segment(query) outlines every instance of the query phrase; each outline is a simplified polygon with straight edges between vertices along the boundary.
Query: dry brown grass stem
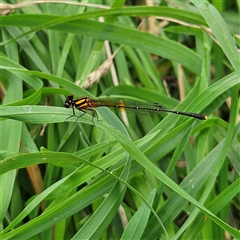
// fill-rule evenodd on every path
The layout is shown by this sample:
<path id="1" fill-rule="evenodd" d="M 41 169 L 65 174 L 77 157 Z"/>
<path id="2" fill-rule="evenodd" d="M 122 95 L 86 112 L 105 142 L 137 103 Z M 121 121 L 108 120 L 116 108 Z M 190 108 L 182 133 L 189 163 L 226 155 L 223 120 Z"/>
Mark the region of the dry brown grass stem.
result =
<path id="1" fill-rule="evenodd" d="M 109 71 L 112 65 L 113 61 L 113 60 L 115 56 L 123 46 L 124 45 L 120 45 L 114 52 L 111 56 L 100 65 L 97 69 L 90 73 L 83 87 L 85 89 L 90 87 L 95 83 L 99 82 L 101 78 L 102 77 L 106 75 Z M 116 81 L 114 85 L 117 85 L 117 83 Z"/>
<path id="2" fill-rule="evenodd" d="M 104 9 L 108 9 L 111 7 L 107 6 L 98 4 L 89 3 L 85 3 L 70 1 L 49 0 L 35 0 L 37 1 L 22 2 L 24 3 L 10 4 L 0 3 L 0 15 L 4 16 L 5 15 L 9 14 L 15 10 L 23 7 L 31 6 L 36 4 L 49 3 L 55 3 L 73 5 L 82 6 L 98 8 Z"/>

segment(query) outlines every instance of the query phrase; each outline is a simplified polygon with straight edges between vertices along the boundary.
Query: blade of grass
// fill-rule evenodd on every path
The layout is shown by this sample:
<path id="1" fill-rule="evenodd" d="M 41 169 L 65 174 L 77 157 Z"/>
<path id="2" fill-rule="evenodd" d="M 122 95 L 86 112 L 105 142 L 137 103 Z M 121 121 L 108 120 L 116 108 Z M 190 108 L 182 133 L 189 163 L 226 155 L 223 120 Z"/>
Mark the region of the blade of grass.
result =
<path id="1" fill-rule="evenodd" d="M 117 212 L 118 209 L 122 201 L 125 194 L 126 189 L 126 185 L 122 184 L 124 183 L 117 182 L 110 192 L 109 194 L 99 207 L 94 213 L 91 217 L 84 225 L 75 235 L 72 239 L 94 239 L 102 233 L 108 226 Z M 127 181 L 129 173 L 130 165 L 130 161 L 128 160 L 126 165 L 120 177 L 121 178 L 126 181 Z"/>
<path id="2" fill-rule="evenodd" d="M 0 121 L 0 138 L 1 136 L 0 144 L 0 151 L 6 151 L 6 156 L 11 156 L 15 152 L 19 151 L 22 123 L 10 120 L 6 121 Z M 0 175 L 0 222 L 2 222 L 4 218 L 8 208 L 11 200 L 14 183 L 16 175 L 16 170 Z M 11 74 L 11 79 L 8 80 L 8 90 L 4 99 L 3 103 L 8 104 L 22 99 L 22 80 L 18 77 Z M 17 45 L 14 41 L 6 47 L 6 51 L 13 60 L 17 62 L 19 61 L 19 55 Z M 10 38 L 9 34 L 6 31 L 2 30 L 2 36 L 5 41 Z M 2 161 L 2 155 L 1 158 Z"/>
<path id="3" fill-rule="evenodd" d="M 84 36 L 92 37 L 99 40 L 108 40 L 115 43 L 122 44 L 134 47 L 138 46 L 137 47 L 142 50 L 152 53 L 157 54 L 163 57 L 180 63 L 185 66 L 193 72 L 200 75 L 201 64 L 201 60 L 199 56 L 192 51 L 178 43 L 172 41 L 165 38 L 159 38 L 159 37 L 132 29 L 106 23 L 102 23 L 88 20 L 79 19 L 74 21 L 68 22 L 69 21 L 57 25 L 51 26 L 50 29 L 79 35 Z M 28 16 L 20 22 L 20 21 L 17 22 L 18 26 L 28 26 L 34 27 L 32 23 L 36 23 L 35 27 L 46 24 L 48 22 L 56 21 L 57 18 L 60 21 L 65 20 L 64 18 L 57 16 L 51 16 L 49 15 L 40 19 L 42 19 L 42 23 L 40 22 L 38 17 L 32 16 Z M 13 21 L 15 25 L 15 19 L 8 19 L 10 18 L 14 18 L 14 16 L 9 16 L 4 18 L 1 24 L 5 26 Z M 121 38 L 124 34 L 125 38 Z"/>
<path id="4" fill-rule="evenodd" d="M 228 27 L 218 11 L 207 1 L 206 0 L 202 1 L 195 0 L 191 0 L 191 1 L 198 9 L 202 15 L 205 19 L 207 23 L 210 27 L 219 43 L 221 47 L 234 69 L 238 74 L 240 77 L 240 56 L 238 52 L 237 51 L 235 44 L 231 35 L 228 29 Z"/>
<path id="5" fill-rule="evenodd" d="M 141 239 L 142 234 L 147 224 L 148 219 L 151 213 L 149 207 L 144 204 L 143 204 L 134 215 L 131 219 L 127 226 L 127 227 L 121 237 L 121 240 L 128 239 Z M 147 201 L 148 201 L 151 206 L 152 206 L 155 195 L 156 190 L 153 190 L 148 197 Z"/>

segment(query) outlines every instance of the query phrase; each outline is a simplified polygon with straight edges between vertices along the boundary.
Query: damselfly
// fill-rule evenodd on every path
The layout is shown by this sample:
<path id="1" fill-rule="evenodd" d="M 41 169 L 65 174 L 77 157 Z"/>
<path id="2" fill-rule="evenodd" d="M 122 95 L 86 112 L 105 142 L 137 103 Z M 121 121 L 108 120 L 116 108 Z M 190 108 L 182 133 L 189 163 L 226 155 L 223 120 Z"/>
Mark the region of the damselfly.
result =
<path id="1" fill-rule="evenodd" d="M 70 116 L 65 119 L 65 121 L 70 118 L 76 115 L 75 112 L 74 107 L 83 113 L 81 115 L 77 117 L 76 121 L 85 114 L 86 114 L 86 110 L 88 110 L 92 112 L 92 121 L 94 125 L 94 117 L 98 118 L 97 112 L 96 112 L 95 108 L 100 107 L 106 107 L 118 109 L 122 111 L 133 110 L 144 112 L 164 112 L 182 115 L 202 120 L 206 120 L 208 117 L 204 115 L 196 113 L 183 112 L 179 111 L 171 110 L 165 108 L 161 105 L 159 103 L 155 103 L 131 102 L 126 101 L 104 100 L 98 100 L 92 99 L 88 97 L 78 98 L 80 99 L 74 99 L 73 95 L 69 95 L 66 100 L 65 103 L 65 107 L 68 108 L 72 108 L 74 114 Z"/>

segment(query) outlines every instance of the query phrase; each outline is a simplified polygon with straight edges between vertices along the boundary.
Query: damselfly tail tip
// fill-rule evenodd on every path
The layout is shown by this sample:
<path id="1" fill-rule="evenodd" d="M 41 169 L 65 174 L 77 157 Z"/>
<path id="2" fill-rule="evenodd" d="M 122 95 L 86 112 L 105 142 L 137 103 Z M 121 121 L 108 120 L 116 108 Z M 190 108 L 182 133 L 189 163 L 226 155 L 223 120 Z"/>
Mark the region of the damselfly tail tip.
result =
<path id="1" fill-rule="evenodd" d="M 194 117 L 201 120 L 207 120 L 208 118 L 208 116 L 199 114 L 196 114 L 192 117 Z"/>

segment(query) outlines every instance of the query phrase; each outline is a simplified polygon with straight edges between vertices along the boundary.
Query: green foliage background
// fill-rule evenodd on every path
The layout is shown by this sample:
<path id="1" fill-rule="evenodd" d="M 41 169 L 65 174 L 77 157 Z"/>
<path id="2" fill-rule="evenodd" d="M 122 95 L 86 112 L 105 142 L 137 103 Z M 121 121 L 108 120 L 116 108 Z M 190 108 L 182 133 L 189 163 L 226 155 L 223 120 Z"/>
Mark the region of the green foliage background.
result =
<path id="1" fill-rule="evenodd" d="M 0 64 L 1 68 L 0 147 L 1 154 L 0 171 L 0 206 L 1 228 L 0 239 L 223 239 L 240 238 L 239 231 L 240 150 L 239 95 L 240 72 L 239 41 L 239 1 L 181 1 L 170 1 L 156 2 L 150 7 L 143 2 L 103 1 L 97 0 L 93 2 L 66 1 L 61 3 L 34 4 L 30 6 L 4 5 L 10 14 L 1 16 L 1 45 Z M 76 97 L 92 97 L 157 102 L 171 109 L 190 112 L 200 112 L 210 116 L 206 121 L 170 114 L 159 114 L 155 116 L 145 116 L 137 114 L 128 114 L 126 119 L 106 108 L 97 109 L 100 121 L 95 120 L 93 126 L 91 114 L 86 114 L 75 123 L 76 118 L 65 119 L 72 114 L 72 110 L 63 107 L 67 94 L 72 94 Z M 83 88 L 88 76 L 107 59 L 105 39 L 113 52 L 122 43 L 122 48 L 114 58 L 113 65 L 116 75 L 111 71 L 88 89 Z M 168 83 L 169 89 L 162 83 L 165 76 L 175 76 L 182 81 Z M 154 20 L 154 26 L 158 33 L 153 35 L 151 21 Z M 179 102 L 179 88 L 185 97 Z M 145 23 L 145 28 L 138 29 L 140 21 Z"/>

